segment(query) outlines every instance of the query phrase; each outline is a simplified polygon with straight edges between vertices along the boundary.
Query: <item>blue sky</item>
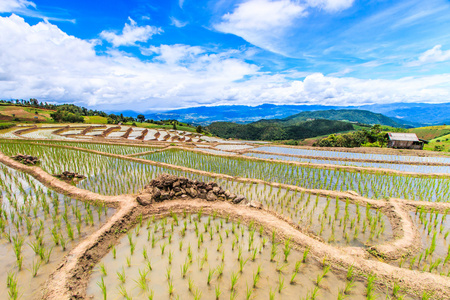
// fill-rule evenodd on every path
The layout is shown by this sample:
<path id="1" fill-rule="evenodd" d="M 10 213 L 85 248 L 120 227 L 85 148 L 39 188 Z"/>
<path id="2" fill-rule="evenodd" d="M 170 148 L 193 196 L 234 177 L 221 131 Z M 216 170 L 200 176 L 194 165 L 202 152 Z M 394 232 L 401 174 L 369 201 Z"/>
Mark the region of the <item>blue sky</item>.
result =
<path id="1" fill-rule="evenodd" d="M 190 0 L 146 1 L 108 1 L 0 0 L 0 99 L 33 98 L 44 101 L 60 103 L 71 102 L 90 107 L 109 110 L 133 109 L 138 111 L 161 110 L 202 105 L 244 104 L 257 105 L 264 103 L 346 105 L 401 102 L 450 102 L 450 2 L 446 0 L 363 1 L 353 0 L 292 0 L 194 1 Z"/>

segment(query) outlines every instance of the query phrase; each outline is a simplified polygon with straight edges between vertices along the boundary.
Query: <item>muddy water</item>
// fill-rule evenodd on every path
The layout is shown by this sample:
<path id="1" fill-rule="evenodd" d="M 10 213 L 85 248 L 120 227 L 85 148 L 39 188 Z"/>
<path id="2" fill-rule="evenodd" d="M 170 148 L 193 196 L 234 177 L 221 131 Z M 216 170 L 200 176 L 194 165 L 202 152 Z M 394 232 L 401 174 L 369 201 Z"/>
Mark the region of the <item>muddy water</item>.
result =
<path id="1" fill-rule="evenodd" d="M 78 243 L 97 229 L 99 224 L 104 223 L 113 213 L 113 209 L 98 209 L 93 206 L 82 203 L 51 191 L 28 175 L 16 171 L 0 164 L 0 181 L 2 205 L 0 220 L 1 229 L 0 248 L 0 267 L 4 270 L 0 274 L 0 299 L 8 299 L 9 290 L 6 285 L 8 274 L 13 274 L 17 281 L 19 294 L 22 299 L 31 299 L 40 295 L 40 290 L 43 284 L 58 265 L 64 256 Z M 14 242 L 8 240 L 23 239 L 21 254 L 23 262 L 21 271 L 17 264 Z M 51 252 L 48 263 L 46 258 L 42 259 L 33 251 L 32 247 L 39 245 L 39 238 L 46 253 Z M 37 275 L 33 277 L 33 265 L 39 265 Z M 52 233 L 53 229 L 58 237 L 58 245 L 56 245 Z M 73 241 L 69 235 L 69 226 L 73 231 Z M 66 243 L 64 250 L 61 244 Z M 48 208 L 48 212 L 44 209 L 46 205 Z"/>
<path id="2" fill-rule="evenodd" d="M 153 299 L 192 299 L 201 292 L 201 299 L 215 299 L 216 288 L 220 290 L 220 299 L 245 299 L 248 290 L 252 299 L 268 299 L 273 292 L 275 299 L 305 299 L 317 288 L 317 299 L 337 299 L 339 291 L 344 289 L 347 283 L 345 275 L 330 270 L 317 285 L 317 280 L 323 273 L 324 267 L 309 256 L 303 264 L 303 252 L 286 247 L 290 252 L 285 263 L 284 252 L 285 244 L 272 244 L 270 236 L 260 236 L 259 228 L 250 228 L 239 223 L 202 215 L 200 223 L 197 215 L 178 215 L 178 224 L 172 217 L 161 220 L 143 222 L 138 235 L 136 228 L 129 231 L 129 236 L 125 235 L 115 247 L 116 258 L 111 250 L 94 269 L 87 291 L 94 299 L 102 299 L 102 292 L 99 286 L 102 278 L 106 287 L 107 299 L 120 299 L 125 294 L 135 299 L 144 299 L 153 294 Z M 365 299 L 366 287 L 365 280 L 356 279 L 349 293 L 350 299 Z M 385 298 L 386 288 L 375 291 L 379 298 Z M 253 279 L 260 267 L 260 279 L 253 288 Z M 231 288 L 233 274 L 238 277 L 235 287 Z M 126 275 L 124 284 L 119 278 L 118 273 Z M 298 272 L 290 284 L 297 263 Z M 173 294 L 169 293 L 169 283 L 173 285 Z M 187 269 L 184 277 L 182 269 L 186 263 Z M 136 248 L 131 255 L 131 243 Z M 147 253 L 148 259 L 143 256 L 144 248 Z M 208 277 L 210 270 L 212 275 L 208 285 Z M 272 256 L 272 248 L 276 254 Z"/>

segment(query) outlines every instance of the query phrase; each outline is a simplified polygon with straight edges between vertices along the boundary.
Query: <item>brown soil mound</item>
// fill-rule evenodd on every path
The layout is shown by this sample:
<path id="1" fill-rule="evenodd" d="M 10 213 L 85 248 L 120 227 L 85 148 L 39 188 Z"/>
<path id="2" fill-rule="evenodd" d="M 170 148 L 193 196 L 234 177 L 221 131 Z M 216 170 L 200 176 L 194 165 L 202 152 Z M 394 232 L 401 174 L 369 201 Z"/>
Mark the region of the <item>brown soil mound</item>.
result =
<path id="1" fill-rule="evenodd" d="M 205 199 L 209 201 L 221 200 L 224 201 L 230 201 L 235 204 L 249 204 L 248 200 L 243 196 L 237 196 L 229 191 L 225 191 L 214 182 L 207 183 L 196 180 L 191 180 L 184 177 L 179 177 L 168 174 L 161 174 L 158 178 L 154 179 L 147 185 L 143 189 L 136 199 L 141 205 L 148 205 L 154 203 L 172 199 L 176 197 L 187 198 L 185 197 Z"/>
<path id="2" fill-rule="evenodd" d="M 12 160 L 13 159 L 22 163 L 26 165 L 35 165 L 39 163 L 39 159 L 40 158 L 29 155 L 23 155 L 19 153 L 15 156 L 12 156 Z"/>

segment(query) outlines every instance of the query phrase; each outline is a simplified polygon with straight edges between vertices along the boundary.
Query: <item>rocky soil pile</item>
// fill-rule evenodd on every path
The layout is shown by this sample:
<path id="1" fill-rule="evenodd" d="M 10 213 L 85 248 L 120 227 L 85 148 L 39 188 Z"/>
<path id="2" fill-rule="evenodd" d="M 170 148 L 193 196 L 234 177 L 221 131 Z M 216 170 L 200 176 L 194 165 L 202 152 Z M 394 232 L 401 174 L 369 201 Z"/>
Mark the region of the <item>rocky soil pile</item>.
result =
<path id="1" fill-rule="evenodd" d="M 176 198 L 197 198 L 204 199 L 208 201 L 215 201 L 219 200 L 224 201 L 229 201 L 235 204 L 249 204 L 249 202 L 244 196 L 236 195 L 228 190 L 224 190 L 214 182 L 209 182 L 207 183 L 167 174 L 162 174 L 157 178 L 152 180 L 149 184 L 145 186 L 136 199 L 142 205 L 147 205 L 155 202 L 159 202 Z M 258 206 L 254 202 L 252 206 Z"/>
<path id="2" fill-rule="evenodd" d="M 83 179 L 86 177 L 83 175 L 79 174 L 75 172 L 74 172 L 65 171 L 60 174 L 52 175 L 58 178 L 66 181 L 79 180 Z"/>
<path id="3" fill-rule="evenodd" d="M 15 156 L 12 156 L 12 160 L 13 159 L 27 165 L 35 165 L 39 163 L 39 159 L 40 158 L 29 155 L 23 155 L 19 153 Z"/>

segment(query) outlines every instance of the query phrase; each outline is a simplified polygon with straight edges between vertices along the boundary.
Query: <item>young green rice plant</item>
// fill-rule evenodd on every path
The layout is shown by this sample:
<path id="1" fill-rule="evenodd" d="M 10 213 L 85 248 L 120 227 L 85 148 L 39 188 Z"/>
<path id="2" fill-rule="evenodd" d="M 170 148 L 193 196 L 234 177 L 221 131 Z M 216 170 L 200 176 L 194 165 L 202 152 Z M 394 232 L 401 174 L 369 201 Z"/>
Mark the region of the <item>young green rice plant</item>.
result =
<path id="1" fill-rule="evenodd" d="M 161 255 L 164 255 L 165 249 L 167 245 L 165 242 L 163 245 L 160 245 Z"/>
<path id="2" fill-rule="evenodd" d="M 343 293 L 347 295 L 351 293 L 351 291 L 355 285 L 353 278 L 351 280 L 347 280 L 345 285 Z"/>
<path id="3" fill-rule="evenodd" d="M 101 263 L 99 266 L 100 271 L 102 275 L 103 276 L 107 276 L 107 271 L 105 266 L 104 263 Z"/>
<path id="4" fill-rule="evenodd" d="M 150 290 L 148 296 L 148 300 L 153 300 L 154 296 L 154 291 L 152 290 Z"/>
<path id="5" fill-rule="evenodd" d="M 239 277 L 237 273 L 232 272 L 231 275 L 231 282 L 230 291 L 234 291 Z"/>
<path id="6" fill-rule="evenodd" d="M 193 292 L 194 300 L 200 300 L 202 295 L 202 291 L 200 289 L 196 288 L 195 292 L 194 293 Z"/>
<path id="7" fill-rule="evenodd" d="M 395 282 L 393 286 L 392 293 L 393 297 L 397 298 L 396 299 L 400 296 L 399 291 L 400 293 L 400 286 L 399 284 Z"/>
<path id="8" fill-rule="evenodd" d="M 61 233 L 59 237 L 59 242 L 61 246 L 62 250 L 62 251 L 66 251 L 67 243 L 67 241 Z"/>
<path id="9" fill-rule="evenodd" d="M 16 277 L 14 277 L 16 276 L 12 277 L 8 283 L 8 293 L 9 299 L 14 300 L 18 299 L 19 295 L 18 287 L 18 283 Z"/>
<path id="10" fill-rule="evenodd" d="M 303 253 L 303 255 L 302 262 L 305 263 L 309 252 L 311 250 L 308 248 L 307 247 Z"/>
<path id="11" fill-rule="evenodd" d="M 224 263 L 222 262 L 216 269 L 218 279 L 219 278 L 221 278 L 223 274 L 224 268 Z"/>
<path id="12" fill-rule="evenodd" d="M 104 281 L 103 277 L 102 277 L 100 282 L 97 282 L 98 287 L 100 288 L 102 293 L 103 299 L 104 300 L 108 299 L 107 298 L 107 288 L 104 282 Z"/>
<path id="13" fill-rule="evenodd" d="M 137 283 L 141 290 L 145 290 L 144 291 L 148 289 L 147 280 L 147 275 L 149 271 L 147 270 L 142 271 L 144 270 L 139 269 L 139 276 L 138 280 L 134 281 Z"/>
<path id="14" fill-rule="evenodd" d="M 36 277 L 42 262 L 40 261 L 42 260 L 33 260 L 32 265 L 31 272 L 32 270 L 32 276 L 35 277 Z"/>
<path id="15" fill-rule="evenodd" d="M 126 281 L 126 276 L 124 268 L 122 266 L 122 270 L 121 272 L 117 271 L 116 273 L 119 280 L 123 285 Z"/>
<path id="16" fill-rule="evenodd" d="M 188 288 L 190 292 L 193 292 L 194 290 L 194 283 L 193 278 L 192 280 L 189 276 L 188 281 Z"/>
<path id="17" fill-rule="evenodd" d="M 270 288 L 269 293 L 269 298 L 270 300 L 274 300 L 275 298 L 275 290 L 272 290 L 272 288 Z"/>
<path id="18" fill-rule="evenodd" d="M 129 296 L 127 291 L 126 290 L 125 286 L 121 285 L 118 288 L 120 295 L 122 295 L 122 297 L 128 300 L 129 300 L 133 299 Z"/>
<path id="19" fill-rule="evenodd" d="M 220 286 L 218 283 L 215 287 L 215 299 L 218 300 L 219 300 L 221 293 Z"/>
<path id="20" fill-rule="evenodd" d="M 126 259 L 126 263 L 128 267 L 131 267 L 131 256 L 127 256 Z"/>
<path id="21" fill-rule="evenodd" d="M 181 271 L 182 278 L 185 278 L 190 265 L 188 260 L 186 260 L 184 264 L 181 267 L 180 265 Z"/>
<path id="22" fill-rule="evenodd" d="M 209 269 L 208 275 L 207 278 L 207 285 L 210 285 L 212 279 L 215 272 L 215 270 L 213 269 Z"/>
<path id="23" fill-rule="evenodd" d="M 273 243 L 272 245 L 271 254 L 270 261 L 273 262 L 275 261 L 275 258 L 277 254 L 277 245 L 278 245 L 277 243 Z"/>
<path id="24" fill-rule="evenodd" d="M 284 288 L 284 279 L 281 275 L 281 273 L 279 276 L 278 285 L 277 287 L 278 293 L 281 293 Z"/>
<path id="25" fill-rule="evenodd" d="M 376 278 L 375 275 L 371 274 L 367 276 L 366 294 L 366 298 L 369 299 L 375 299 L 375 297 L 374 293 L 375 287 L 374 282 Z"/>
<path id="26" fill-rule="evenodd" d="M 285 241 L 284 250 L 283 248 L 284 257 L 284 261 L 287 262 L 289 254 L 290 254 L 291 250 L 290 243 L 290 239 L 288 239 Z"/>
<path id="27" fill-rule="evenodd" d="M 173 251 L 169 251 L 168 257 L 168 261 L 169 265 L 172 264 L 173 255 Z"/>
<path id="28" fill-rule="evenodd" d="M 249 287 L 247 283 L 246 292 L 246 300 L 250 300 L 252 297 L 253 290 L 250 288 Z"/>

